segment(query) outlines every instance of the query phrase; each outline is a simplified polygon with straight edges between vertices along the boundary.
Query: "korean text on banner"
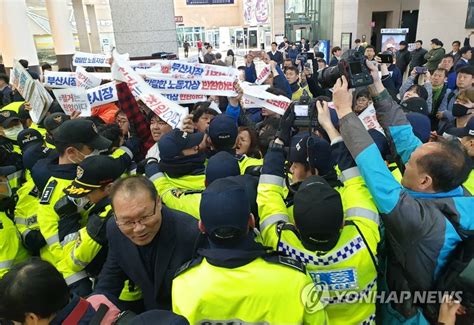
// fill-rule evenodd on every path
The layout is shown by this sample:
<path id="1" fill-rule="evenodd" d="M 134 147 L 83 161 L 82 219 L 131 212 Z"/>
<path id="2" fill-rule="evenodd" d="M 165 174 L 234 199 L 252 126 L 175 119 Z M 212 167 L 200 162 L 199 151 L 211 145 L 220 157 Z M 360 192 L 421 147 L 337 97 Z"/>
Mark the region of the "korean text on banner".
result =
<path id="1" fill-rule="evenodd" d="M 76 77 L 76 73 L 72 72 L 61 72 L 49 71 L 45 71 L 44 74 L 44 84 L 46 87 L 55 88 L 62 88 L 75 87 L 77 82 Z"/>
<path id="2" fill-rule="evenodd" d="M 180 61 L 160 60 L 160 62 L 153 67 L 148 70 L 149 72 L 167 74 L 179 74 L 188 76 L 199 77 L 214 77 L 219 76 L 238 77 L 239 71 L 235 68 L 208 64 L 192 63 L 184 61 Z"/>
<path id="3" fill-rule="evenodd" d="M 258 107 L 263 107 L 281 115 L 283 115 L 286 110 L 290 104 L 291 100 L 284 96 L 278 96 L 270 93 L 264 90 L 262 86 L 254 86 L 245 82 L 240 83 L 244 93 L 244 100 L 248 103 L 247 106 L 248 108 L 257 106 Z"/>
<path id="4" fill-rule="evenodd" d="M 97 87 L 101 84 L 101 79 L 96 77 L 93 75 L 87 72 L 83 67 L 79 66 L 78 66 L 76 70 L 76 85 L 79 87 L 86 89 L 91 89 Z"/>
<path id="5" fill-rule="evenodd" d="M 146 82 L 152 87 L 156 89 L 163 94 L 178 94 L 185 93 L 199 95 L 230 96 L 230 97 L 238 95 L 237 94 L 234 88 L 234 84 L 235 78 L 231 77 L 223 76 L 208 78 L 210 77 L 205 77 L 197 79 L 193 78 L 189 78 L 164 74 L 151 73 L 147 73 Z"/>
<path id="6" fill-rule="evenodd" d="M 107 56 L 104 54 L 96 54 L 81 52 L 76 52 L 73 57 L 73 65 L 75 66 L 96 67 L 110 67 L 109 62 L 108 64 Z"/>
<path id="7" fill-rule="evenodd" d="M 117 92 L 115 82 L 112 82 L 105 84 L 92 89 L 87 90 L 87 96 L 91 107 L 94 107 L 109 103 L 114 102 L 118 100 Z"/>
<path id="8" fill-rule="evenodd" d="M 16 61 L 15 61 L 13 70 L 11 74 L 11 84 L 15 87 L 25 100 L 31 104 L 30 116 L 33 122 L 38 123 L 40 122 L 50 106 L 52 104 L 53 100 L 49 94 L 44 88 L 39 81 L 33 79 L 23 66 Z"/>
<path id="9" fill-rule="evenodd" d="M 55 95 L 58 102 L 66 114 L 71 115 L 74 111 L 80 112 L 80 116 L 91 116 L 91 106 L 88 99 L 87 93 L 85 89 L 76 87 L 77 88 L 57 89 L 53 90 L 54 95 Z"/>
<path id="10" fill-rule="evenodd" d="M 166 98 L 146 83 L 132 68 L 117 55 L 116 51 L 113 51 L 114 62 L 112 72 L 115 80 L 124 80 L 133 93 L 135 97 L 139 97 L 151 110 L 167 123 L 174 128 L 179 128 L 181 125 L 184 118 L 187 114 L 187 109 L 184 108 Z"/>
<path id="11" fill-rule="evenodd" d="M 170 100 L 179 104 L 192 104 L 203 101 L 207 101 L 207 96 L 203 95 L 182 94 L 164 94 L 164 96 Z"/>
<path id="12" fill-rule="evenodd" d="M 255 82 L 258 85 L 260 85 L 266 81 L 266 80 L 269 76 L 271 72 L 271 68 L 270 65 L 266 65 L 262 70 L 258 76 Z"/>

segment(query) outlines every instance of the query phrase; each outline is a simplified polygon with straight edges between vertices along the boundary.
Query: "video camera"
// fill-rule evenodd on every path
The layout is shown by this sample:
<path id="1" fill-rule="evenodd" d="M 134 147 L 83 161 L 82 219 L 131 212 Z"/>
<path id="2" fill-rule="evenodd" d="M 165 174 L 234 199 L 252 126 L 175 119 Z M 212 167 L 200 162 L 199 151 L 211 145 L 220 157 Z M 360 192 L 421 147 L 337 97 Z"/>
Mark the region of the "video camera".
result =
<path id="1" fill-rule="evenodd" d="M 355 50 L 348 50 L 343 54 L 341 59 L 336 66 L 324 68 L 319 74 L 318 80 L 323 88 L 332 88 L 338 79 L 344 75 L 347 79 L 349 88 L 355 88 L 369 85 L 373 83 L 373 79 L 366 64 L 366 59 L 363 54 Z"/>
<path id="2" fill-rule="evenodd" d="M 298 102 L 294 102 L 294 110 L 296 118 L 295 117 L 294 127 L 301 127 L 314 128 L 319 126 L 318 117 L 318 111 L 316 107 L 316 101 L 322 101 L 329 102 L 332 100 L 328 97 L 324 96 L 319 96 L 315 98 L 310 98 L 306 92 L 305 91 Z"/>

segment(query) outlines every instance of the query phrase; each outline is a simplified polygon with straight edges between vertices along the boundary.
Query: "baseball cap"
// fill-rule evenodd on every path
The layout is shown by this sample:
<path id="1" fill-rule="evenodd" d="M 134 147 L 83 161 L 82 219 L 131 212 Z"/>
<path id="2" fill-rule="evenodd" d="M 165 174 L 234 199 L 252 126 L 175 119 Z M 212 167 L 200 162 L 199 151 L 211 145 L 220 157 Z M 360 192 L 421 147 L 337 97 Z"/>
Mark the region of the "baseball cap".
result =
<path id="1" fill-rule="evenodd" d="M 230 177 L 216 180 L 206 188 L 202 195 L 200 206 L 200 212 L 201 220 L 211 241 L 217 244 L 225 244 L 236 243 L 246 235 L 248 230 L 248 220 L 250 213 L 250 209 L 248 197 L 244 187 Z"/>
<path id="2" fill-rule="evenodd" d="M 43 144 L 44 142 L 42 135 L 38 131 L 34 129 L 29 128 L 21 131 L 18 135 L 17 142 L 22 152 L 23 152 L 29 147 L 35 144 Z"/>
<path id="3" fill-rule="evenodd" d="M 400 104 L 402 108 L 405 112 L 411 112 L 420 113 L 424 115 L 429 115 L 428 106 L 426 100 L 420 97 L 411 97 L 405 101 Z"/>
<path id="4" fill-rule="evenodd" d="M 214 146 L 221 147 L 231 147 L 235 144 L 237 137 L 238 133 L 238 129 L 237 124 L 234 118 L 230 116 L 223 114 L 215 116 L 209 124 L 208 133 Z"/>
<path id="5" fill-rule="evenodd" d="M 121 176 L 126 171 L 119 159 L 115 159 L 112 157 L 104 155 L 97 155 L 95 156 L 88 157 L 81 162 L 77 168 L 76 173 L 76 177 L 68 187 L 64 189 L 64 193 L 73 198 L 83 197 L 95 189 L 97 189 L 103 186 L 111 183 Z"/>
<path id="6" fill-rule="evenodd" d="M 70 144 L 74 144 L 79 143 L 87 145 L 93 149 L 102 150 L 107 150 L 110 146 L 112 142 L 104 137 L 99 135 L 96 125 L 91 120 L 81 119 L 68 120 L 64 121 L 60 126 L 55 129 L 54 136 L 55 143 Z"/>
<path id="7" fill-rule="evenodd" d="M 18 115 L 15 111 L 11 110 L 4 110 L 0 111 L 0 124 L 3 128 L 7 128 L 9 124 L 13 121 L 20 121 L 20 119 Z"/>
<path id="8" fill-rule="evenodd" d="M 343 225 L 344 215 L 341 198 L 338 192 L 329 185 L 322 177 L 316 176 L 311 176 L 302 183 L 294 196 L 294 215 L 295 223 L 300 233 L 302 242 L 305 247 L 312 251 L 329 251 L 335 246 L 339 238 L 340 232 Z"/>
<path id="9" fill-rule="evenodd" d="M 325 175 L 334 169 L 335 162 L 332 157 L 330 144 L 323 139 L 317 136 L 305 136 L 296 143 L 296 145 L 290 148 L 289 160 L 292 162 L 307 163 L 318 170 L 319 175 Z"/>
<path id="10" fill-rule="evenodd" d="M 46 117 L 43 124 L 46 130 L 51 133 L 57 128 L 64 122 L 67 120 L 70 120 L 70 116 L 64 113 L 56 112 L 58 113 L 53 113 Z"/>
<path id="11" fill-rule="evenodd" d="M 218 179 L 227 177 L 232 176 L 240 175 L 240 170 L 237 158 L 229 152 L 224 151 L 220 151 L 214 155 L 210 158 L 209 158 L 205 173 L 207 186 L 211 184 L 214 181 Z"/>
<path id="12" fill-rule="evenodd" d="M 406 116 L 411 125 L 413 129 L 414 134 L 424 143 L 428 142 L 430 137 L 431 131 L 431 121 L 428 116 L 418 113 L 413 112 L 409 112 Z"/>
<path id="13" fill-rule="evenodd" d="M 174 129 L 166 134 L 162 136 L 158 143 L 158 147 L 160 152 L 160 159 L 165 162 L 173 161 L 176 158 L 183 156 L 182 151 L 186 149 L 192 148 L 200 144 L 203 140 L 204 134 L 200 132 L 192 133 L 187 133 L 182 131 L 178 129 Z"/>
<path id="14" fill-rule="evenodd" d="M 460 138 L 467 136 L 469 136 L 474 137 L 474 117 L 470 118 L 465 127 L 457 128 L 450 128 L 445 132 L 449 134 Z"/>

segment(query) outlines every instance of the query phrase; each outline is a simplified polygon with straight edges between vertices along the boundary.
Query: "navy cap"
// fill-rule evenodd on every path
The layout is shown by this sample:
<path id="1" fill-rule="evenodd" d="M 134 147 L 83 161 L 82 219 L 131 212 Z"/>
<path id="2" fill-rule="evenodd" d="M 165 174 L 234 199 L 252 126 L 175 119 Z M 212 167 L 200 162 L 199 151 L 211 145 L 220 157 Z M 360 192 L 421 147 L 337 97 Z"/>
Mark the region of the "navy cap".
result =
<path id="1" fill-rule="evenodd" d="M 18 109 L 18 117 L 23 120 L 30 119 L 30 115 L 28 110 L 26 110 L 25 105 L 24 103 L 20 105 Z"/>
<path id="2" fill-rule="evenodd" d="M 34 143 L 26 148 L 26 149 L 22 151 L 23 155 L 22 156 L 23 164 L 24 168 L 31 170 L 36 163 L 40 160 L 52 156 L 56 156 L 59 154 L 54 150 L 45 146 L 44 144 Z"/>
<path id="3" fill-rule="evenodd" d="M 54 134 L 54 141 L 57 145 L 59 143 L 66 144 L 84 144 L 94 149 L 101 150 L 107 150 L 113 142 L 98 134 L 97 126 L 90 120 L 80 118 L 78 119 L 64 121 L 60 126 L 55 129 Z"/>
<path id="4" fill-rule="evenodd" d="M 230 116 L 224 114 L 220 114 L 213 118 L 209 125 L 208 132 L 211 139 L 213 145 L 219 147 L 233 147 L 236 141 L 238 133 L 238 127 L 236 122 L 234 118 Z"/>
<path id="5" fill-rule="evenodd" d="M 206 188 L 202 195 L 200 206 L 200 212 L 201 220 L 211 241 L 217 244 L 226 244 L 239 242 L 248 233 L 248 220 L 250 213 L 250 209 L 248 197 L 245 188 L 230 177 L 216 180 Z"/>
<path id="6" fill-rule="evenodd" d="M 467 136 L 469 136 L 474 137 L 474 117 L 471 117 L 467 123 L 465 127 L 459 128 L 450 128 L 445 132 L 449 134 L 460 138 Z"/>
<path id="7" fill-rule="evenodd" d="M 306 136 L 298 141 L 298 143 L 290 148 L 289 161 L 294 162 L 305 163 L 318 170 L 318 175 L 325 175 L 333 170 L 335 165 L 335 162 L 332 157 L 330 144 L 323 139 L 317 136 Z"/>
<path id="8" fill-rule="evenodd" d="M 47 116 L 44 120 L 43 124 L 45 128 L 48 132 L 52 132 L 53 131 L 57 128 L 64 122 L 67 120 L 70 120 L 70 116 L 64 113 L 58 112 L 57 113 L 53 113 Z"/>
<path id="9" fill-rule="evenodd" d="M 8 128 L 9 124 L 13 121 L 20 121 L 20 119 L 18 115 L 15 111 L 11 110 L 4 110 L 0 111 L 0 125 L 4 128 Z"/>
<path id="10" fill-rule="evenodd" d="M 34 129 L 29 128 L 21 131 L 18 135 L 17 142 L 22 152 L 23 152 L 30 146 L 34 144 L 43 144 L 44 140 L 40 132 Z"/>
<path id="11" fill-rule="evenodd" d="M 427 116 L 429 113 L 428 106 L 426 100 L 420 97 L 412 97 L 401 103 L 400 104 L 402 108 L 405 112 L 413 112 L 422 114 Z"/>
<path id="12" fill-rule="evenodd" d="M 227 177 L 232 176 L 240 175 L 240 168 L 238 162 L 237 157 L 226 151 L 220 151 L 211 157 L 208 161 L 205 173 L 206 177 L 206 182 L 207 186 L 211 184 L 214 181 L 218 179 Z"/>
<path id="13" fill-rule="evenodd" d="M 368 132 L 369 134 L 372 138 L 374 142 L 377 146 L 381 154 L 384 159 L 391 153 L 388 141 L 385 136 L 385 135 L 375 129 L 369 129 Z"/>
<path id="14" fill-rule="evenodd" d="M 121 176 L 126 171 L 121 162 L 121 161 L 110 156 L 102 155 L 97 155 L 88 157 L 81 162 L 77 168 L 76 173 L 76 177 L 73 181 L 64 191 L 67 195 L 73 198 L 85 197 L 90 192 L 103 186 L 111 183 Z"/>
<path id="15" fill-rule="evenodd" d="M 203 140 L 204 134 L 200 132 L 192 133 L 187 133 L 182 131 L 178 129 L 174 129 L 166 134 L 162 136 L 158 143 L 158 146 L 160 154 L 160 159 L 164 162 L 171 162 L 176 159 L 183 156 L 182 151 L 186 149 L 192 148 L 200 144 Z"/>
<path id="16" fill-rule="evenodd" d="M 414 134 L 424 143 L 427 143 L 429 140 L 431 132 L 431 121 L 428 116 L 418 113 L 411 112 L 407 114 L 406 115 L 406 116 L 411 125 L 413 129 Z"/>
<path id="17" fill-rule="evenodd" d="M 134 317 L 129 324 L 134 325 L 155 325 L 153 324 L 160 325 L 189 325 L 189 323 L 185 317 L 176 314 L 170 311 L 160 310 L 150 310 Z"/>
<path id="18" fill-rule="evenodd" d="M 296 226 L 300 232 L 303 245 L 308 249 L 312 251 L 329 251 L 336 245 L 343 225 L 344 215 L 340 194 L 327 183 L 322 177 L 316 176 L 311 176 L 302 183 L 294 196 L 294 218 Z"/>
<path id="19" fill-rule="evenodd" d="M 0 176 L 7 176 L 16 172 L 17 171 L 15 166 L 14 166 L 8 165 L 10 166 L 0 166 Z"/>

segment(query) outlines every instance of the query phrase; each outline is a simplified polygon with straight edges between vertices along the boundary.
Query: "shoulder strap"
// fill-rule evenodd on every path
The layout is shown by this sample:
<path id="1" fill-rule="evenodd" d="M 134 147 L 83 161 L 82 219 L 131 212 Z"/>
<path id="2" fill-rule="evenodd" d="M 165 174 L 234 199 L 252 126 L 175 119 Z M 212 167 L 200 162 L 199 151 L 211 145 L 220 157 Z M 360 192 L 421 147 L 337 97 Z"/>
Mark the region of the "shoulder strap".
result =
<path id="1" fill-rule="evenodd" d="M 106 314 L 109 310 L 109 307 L 105 304 L 100 304 L 100 305 L 95 314 L 89 323 L 89 325 L 100 325 Z"/>
<path id="2" fill-rule="evenodd" d="M 345 225 L 350 225 L 354 226 L 361 237 L 364 243 L 367 248 L 371 258 L 374 266 L 377 273 L 379 273 L 378 263 L 377 260 L 364 236 L 355 222 L 351 220 L 346 220 L 345 223 Z"/>
<path id="3" fill-rule="evenodd" d="M 202 255 L 197 257 L 185 263 L 175 272 L 174 277 L 175 278 L 189 269 L 201 263 L 203 259 Z"/>
<path id="4" fill-rule="evenodd" d="M 305 273 L 306 271 L 305 265 L 301 262 L 294 259 L 290 257 L 285 256 L 272 252 L 261 257 L 266 261 L 270 263 L 284 265 L 290 267 L 299 271 Z"/>
<path id="5" fill-rule="evenodd" d="M 78 303 L 74 308 L 70 314 L 68 316 L 63 322 L 62 324 L 67 325 L 77 325 L 87 311 L 89 304 L 85 299 L 81 298 L 80 298 Z"/>
<path id="6" fill-rule="evenodd" d="M 449 104 L 449 103 L 451 100 L 456 94 L 455 95 L 454 91 L 452 91 L 448 94 L 447 101 L 448 106 Z"/>

